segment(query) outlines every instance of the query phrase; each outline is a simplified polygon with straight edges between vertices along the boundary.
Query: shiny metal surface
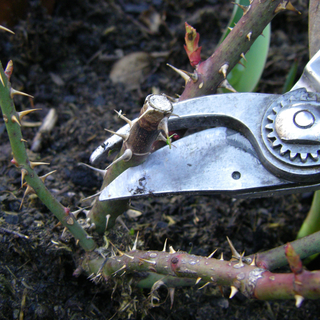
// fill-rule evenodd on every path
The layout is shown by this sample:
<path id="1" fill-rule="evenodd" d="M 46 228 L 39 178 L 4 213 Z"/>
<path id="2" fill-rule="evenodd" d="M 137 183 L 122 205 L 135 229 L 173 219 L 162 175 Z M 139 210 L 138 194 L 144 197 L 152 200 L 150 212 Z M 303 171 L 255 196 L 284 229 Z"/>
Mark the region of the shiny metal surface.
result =
<path id="1" fill-rule="evenodd" d="M 160 196 L 176 194 L 228 194 L 234 197 L 252 197 L 267 196 L 276 193 L 292 193 L 293 189 L 299 192 L 306 190 L 312 190 L 320 188 L 319 184 L 303 186 L 299 183 L 291 182 L 277 177 L 266 170 L 258 158 L 252 146 L 244 136 L 233 130 L 221 127 L 204 130 L 179 140 L 173 143 L 174 148 L 165 147 L 150 155 L 142 165 L 128 169 L 103 190 L 99 198 L 100 201 L 116 199 L 138 198 L 152 196 Z"/>
<path id="2" fill-rule="evenodd" d="M 295 91 L 291 91 L 272 103 L 266 112 L 263 122 L 265 128 L 262 132 L 263 139 L 267 148 L 277 159 L 294 167 L 308 167 L 311 169 L 320 165 L 319 153 L 320 147 L 320 106 L 319 99 L 320 95 L 316 93 L 305 92 L 303 88 Z"/>
<path id="3" fill-rule="evenodd" d="M 116 135 L 112 135 L 112 136 L 105 140 L 100 146 L 95 149 L 91 155 L 89 160 L 91 164 L 94 164 L 103 154 L 107 154 L 109 150 L 116 150 L 121 148 L 122 142 L 123 141 L 120 137 Z M 129 123 L 119 129 L 117 132 L 119 134 L 125 135 L 129 133 L 130 129 Z"/>
<path id="4" fill-rule="evenodd" d="M 297 90 L 295 89 L 305 88 L 307 91 L 312 92 L 320 92 L 320 49 L 307 64 L 304 69 L 303 73 L 301 77 L 291 90 Z"/>

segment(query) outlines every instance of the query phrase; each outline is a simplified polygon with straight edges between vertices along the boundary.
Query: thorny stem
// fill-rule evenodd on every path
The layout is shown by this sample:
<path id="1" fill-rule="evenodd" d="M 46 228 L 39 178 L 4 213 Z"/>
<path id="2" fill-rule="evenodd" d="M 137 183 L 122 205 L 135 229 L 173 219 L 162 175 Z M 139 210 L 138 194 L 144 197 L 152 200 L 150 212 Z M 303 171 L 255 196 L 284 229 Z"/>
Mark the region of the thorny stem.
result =
<path id="1" fill-rule="evenodd" d="M 77 221 L 73 215 L 56 200 L 33 169 L 31 164 L 28 158 L 25 146 L 25 142 L 23 141 L 21 129 L 18 123 L 19 115 L 15 108 L 13 100 L 10 94 L 11 85 L 4 71 L 0 61 L 0 72 L 4 85 L 0 82 L 0 105 L 12 149 L 13 157 L 15 165 L 20 168 L 23 173 L 24 170 L 24 177 L 27 183 L 36 193 L 40 199 L 55 216 L 56 216 L 63 226 L 67 228 L 79 242 L 82 248 L 88 251 L 93 250 L 96 246 L 95 241 L 88 236 L 88 235 Z"/>
<path id="2" fill-rule="evenodd" d="M 242 17 L 223 42 L 208 59 L 198 64 L 195 71 L 198 80 L 194 81 L 190 78 L 186 83 L 185 88 L 179 99 L 180 101 L 188 99 L 215 93 L 219 85 L 226 77 L 226 76 L 239 61 L 241 57 L 241 53 L 245 55 L 257 37 L 260 36 L 264 29 L 277 13 L 277 8 L 280 3 L 286 3 L 290 1 L 276 0 L 271 0 L 261 1 L 255 0 L 250 5 Z"/>
<path id="3" fill-rule="evenodd" d="M 120 152 L 117 158 L 111 166 L 106 172 L 101 189 L 102 190 L 118 176 L 128 168 L 140 164 L 144 161 L 151 151 L 153 143 L 158 139 L 160 133 L 164 136 L 168 136 L 167 119 L 172 114 L 172 105 L 168 98 L 163 95 L 149 95 L 146 100 L 140 112 L 139 118 L 135 121 L 130 123 L 131 127 L 129 136 L 125 138 Z M 126 210 L 128 206 L 128 201 L 124 200 L 106 201 L 96 201 L 89 214 L 90 220 L 98 234 L 103 234 L 107 228 L 113 227 L 116 218 Z M 118 161 L 128 150 L 131 154 L 128 159 Z"/>
<path id="4" fill-rule="evenodd" d="M 312 299 L 320 299 L 320 271 L 312 272 L 302 270 L 298 273 L 273 273 L 263 268 L 258 267 L 254 264 L 250 265 L 246 264 L 241 261 L 227 261 L 193 255 L 183 252 L 145 251 L 133 250 L 119 256 L 115 256 L 105 259 L 98 257 L 91 257 L 82 262 L 83 269 L 89 274 L 93 273 L 107 281 L 118 278 L 122 276 L 133 278 L 133 285 L 146 288 L 154 288 L 156 281 L 160 281 L 169 288 L 184 286 L 211 284 L 216 286 L 228 286 L 232 289 L 230 298 L 238 291 L 242 292 L 246 297 L 266 300 L 277 299 L 290 299 L 297 298 L 297 296 Z"/>

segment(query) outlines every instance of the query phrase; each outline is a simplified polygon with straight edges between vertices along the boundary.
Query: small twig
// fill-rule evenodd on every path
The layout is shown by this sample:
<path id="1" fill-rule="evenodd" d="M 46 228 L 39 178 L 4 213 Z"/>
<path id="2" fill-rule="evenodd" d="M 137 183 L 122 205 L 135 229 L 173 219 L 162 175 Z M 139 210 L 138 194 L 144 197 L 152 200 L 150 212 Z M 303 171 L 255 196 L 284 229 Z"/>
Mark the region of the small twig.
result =
<path id="1" fill-rule="evenodd" d="M 1 227 L 0 228 L 0 233 L 5 234 L 5 233 L 12 234 L 18 237 L 26 239 L 29 239 L 29 236 L 24 235 L 18 232 L 11 230 Z"/>

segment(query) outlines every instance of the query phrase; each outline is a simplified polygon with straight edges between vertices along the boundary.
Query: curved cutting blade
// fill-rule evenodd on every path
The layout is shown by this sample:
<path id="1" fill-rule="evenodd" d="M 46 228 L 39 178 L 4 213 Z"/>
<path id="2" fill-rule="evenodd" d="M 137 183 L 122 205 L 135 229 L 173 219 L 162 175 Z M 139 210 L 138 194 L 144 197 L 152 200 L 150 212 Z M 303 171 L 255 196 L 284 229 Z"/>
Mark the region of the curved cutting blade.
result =
<path id="1" fill-rule="evenodd" d="M 297 184 L 277 177 L 272 174 L 262 165 L 249 141 L 239 133 L 230 129 L 221 127 L 202 131 L 186 137 L 175 142 L 172 148 L 165 147 L 150 155 L 146 161 L 141 165 L 127 169 L 108 186 L 102 192 L 99 201 L 133 198 L 179 194 L 228 194 L 232 196 L 252 197 L 272 194 L 280 191 L 284 193 L 287 188 L 292 193 Z"/>

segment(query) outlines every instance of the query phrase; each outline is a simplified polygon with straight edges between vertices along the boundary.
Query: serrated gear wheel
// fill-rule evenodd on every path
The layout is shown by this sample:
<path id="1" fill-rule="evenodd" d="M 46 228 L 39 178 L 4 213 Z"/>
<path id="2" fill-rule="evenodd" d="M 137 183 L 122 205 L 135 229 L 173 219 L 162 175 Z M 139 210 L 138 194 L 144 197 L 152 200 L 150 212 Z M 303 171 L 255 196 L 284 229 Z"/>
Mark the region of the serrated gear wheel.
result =
<path id="1" fill-rule="evenodd" d="M 301 144 L 287 143 L 280 138 L 277 133 L 275 129 L 275 120 L 277 115 L 281 108 L 282 107 L 275 107 L 272 114 L 267 117 L 270 122 L 266 125 L 266 129 L 270 131 L 267 136 L 272 142 L 272 146 L 274 149 L 279 148 L 279 154 L 283 157 L 286 153 L 289 155 L 289 159 L 292 161 L 298 157 L 304 164 L 310 157 L 314 161 L 319 161 L 319 156 L 318 152 L 320 151 L 320 145 L 316 145 L 309 144 L 307 153 L 305 150 L 305 143 L 303 150 Z"/>
<path id="2" fill-rule="evenodd" d="M 320 161 L 319 155 L 320 151 L 319 133 L 314 138 L 307 134 L 310 127 L 314 126 L 316 122 L 315 120 L 318 116 L 319 104 L 311 93 L 305 93 L 298 98 L 300 99 L 290 97 L 288 93 L 284 99 L 275 101 L 268 109 L 264 117 L 262 134 L 264 142 L 269 151 L 278 159 L 286 163 L 296 166 L 311 166 L 318 165 Z M 308 124 L 308 118 L 302 120 L 307 122 L 306 123 L 305 127 L 299 127 L 295 117 L 299 113 L 300 113 L 310 116 L 310 124 Z M 285 134 L 292 135 L 296 138 L 286 140 L 279 136 L 279 130 L 283 130 Z M 309 112 L 309 110 L 316 110 L 316 112 Z M 286 116 L 288 112 L 291 116 Z"/>

